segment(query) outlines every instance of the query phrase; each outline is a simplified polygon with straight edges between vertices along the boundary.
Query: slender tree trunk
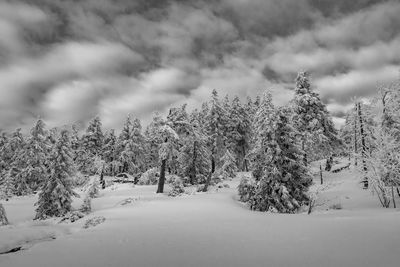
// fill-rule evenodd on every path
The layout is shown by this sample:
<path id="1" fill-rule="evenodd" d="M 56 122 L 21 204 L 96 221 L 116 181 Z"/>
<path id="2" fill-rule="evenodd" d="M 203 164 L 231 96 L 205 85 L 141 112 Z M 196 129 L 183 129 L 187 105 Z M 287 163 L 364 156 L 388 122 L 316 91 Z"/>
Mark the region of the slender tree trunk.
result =
<path id="1" fill-rule="evenodd" d="M 323 180 L 322 167 L 320 163 L 320 180 L 321 186 L 323 184 Z"/>
<path id="2" fill-rule="evenodd" d="M 100 176 L 100 182 L 103 190 L 104 188 L 105 190 L 105 186 L 104 173 L 104 167 L 105 169 L 104 165 L 104 163 L 102 169 Z"/>
<path id="3" fill-rule="evenodd" d="M 196 172 L 196 164 L 197 152 L 196 147 L 197 149 L 196 143 L 197 145 L 196 141 L 194 141 L 193 146 L 193 155 L 192 166 L 190 176 L 190 182 L 193 186 L 195 184 Z"/>
<path id="4" fill-rule="evenodd" d="M 304 153 L 303 157 L 303 161 L 304 165 L 308 166 L 307 165 L 307 153 L 305 151 L 305 140 L 303 140 L 302 143 L 302 149 Z"/>
<path id="5" fill-rule="evenodd" d="M 244 171 L 248 172 L 248 167 L 246 157 L 246 149 L 244 143 L 243 146 L 243 167 L 242 167 Z"/>
<path id="6" fill-rule="evenodd" d="M 396 205 L 394 191 L 394 187 L 392 184 L 391 188 L 392 198 L 394 208 L 396 208 Z"/>
<path id="7" fill-rule="evenodd" d="M 355 115 L 354 122 L 354 160 L 355 162 L 354 163 L 356 167 L 358 164 L 357 159 L 358 147 L 357 130 L 357 121 L 356 116 L 358 115 Z M 357 112 L 358 108 L 357 104 L 357 102 L 355 107 L 356 109 L 356 114 Z"/>
<path id="8" fill-rule="evenodd" d="M 212 176 L 215 170 L 215 161 L 213 156 L 212 155 L 211 162 L 211 171 L 208 176 L 206 182 L 206 183 L 203 189 L 203 192 L 207 192 L 209 185 L 210 185 Z"/>
<path id="9" fill-rule="evenodd" d="M 157 193 L 163 193 L 165 180 L 165 175 L 166 163 L 167 159 L 163 159 L 161 163 L 160 173 L 160 177 L 159 179 Z"/>
<path id="10" fill-rule="evenodd" d="M 362 148 L 362 156 L 363 170 L 366 174 L 367 171 L 366 160 L 366 152 L 367 152 L 365 140 L 366 139 L 364 129 L 363 119 L 362 118 L 361 105 L 362 104 L 358 103 L 358 112 L 360 127 L 360 132 Z M 364 189 L 367 189 L 368 187 L 368 178 L 366 177 L 364 177 Z"/>

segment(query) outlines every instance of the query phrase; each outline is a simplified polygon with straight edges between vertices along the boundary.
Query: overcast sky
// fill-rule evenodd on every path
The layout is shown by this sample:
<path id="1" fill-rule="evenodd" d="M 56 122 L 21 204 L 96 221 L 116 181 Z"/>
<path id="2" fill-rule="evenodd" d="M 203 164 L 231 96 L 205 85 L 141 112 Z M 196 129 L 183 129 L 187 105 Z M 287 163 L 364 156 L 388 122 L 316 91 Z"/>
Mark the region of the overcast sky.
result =
<path id="1" fill-rule="evenodd" d="M 356 0 L 187 0 L 174 1 L 150 0 L 0 0 L 0 128 L 9 129 L 29 124 L 40 116 L 51 126 L 80 122 L 84 123 L 97 114 L 101 116 L 104 126 L 119 128 L 128 113 L 145 120 L 149 119 L 154 110 L 166 111 L 169 107 L 188 102 L 190 107 L 197 106 L 209 97 L 212 89 L 216 88 L 221 96 L 238 94 L 243 100 L 248 95 L 253 97 L 265 89 L 272 89 L 276 104 L 285 104 L 292 95 L 296 73 L 305 69 L 311 73 L 314 88 L 322 97 L 339 125 L 354 96 L 370 96 L 378 84 L 394 81 L 399 77 L 400 47 L 400 1 Z"/>

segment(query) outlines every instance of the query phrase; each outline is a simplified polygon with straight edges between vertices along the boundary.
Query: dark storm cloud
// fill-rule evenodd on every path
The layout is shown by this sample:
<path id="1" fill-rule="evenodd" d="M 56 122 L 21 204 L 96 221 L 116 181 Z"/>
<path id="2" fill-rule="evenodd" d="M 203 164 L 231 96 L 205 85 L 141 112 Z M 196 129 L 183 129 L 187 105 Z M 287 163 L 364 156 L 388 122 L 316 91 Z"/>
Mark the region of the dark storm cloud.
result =
<path id="1" fill-rule="evenodd" d="M 292 94 L 293 80 L 299 70 L 311 71 L 314 86 L 335 116 L 338 124 L 353 96 L 367 96 L 373 93 L 376 85 L 397 78 L 400 42 L 398 31 L 400 27 L 400 3 L 396 1 L 354 0 L 221 0 L 217 1 L 103 0 L 21 0 L 0 2 L 0 92 L 3 96 L 0 100 L 0 124 L 7 128 L 26 123 L 40 115 L 49 121 L 51 125 L 86 121 L 97 113 L 101 115 L 106 126 L 119 127 L 126 114 L 131 113 L 148 121 L 153 110 L 165 111 L 169 106 L 188 102 L 190 106 L 196 106 L 206 99 L 213 88 L 219 89 L 221 96 L 226 93 L 253 96 L 267 88 L 272 88 L 277 104 L 285 103 Z"/>

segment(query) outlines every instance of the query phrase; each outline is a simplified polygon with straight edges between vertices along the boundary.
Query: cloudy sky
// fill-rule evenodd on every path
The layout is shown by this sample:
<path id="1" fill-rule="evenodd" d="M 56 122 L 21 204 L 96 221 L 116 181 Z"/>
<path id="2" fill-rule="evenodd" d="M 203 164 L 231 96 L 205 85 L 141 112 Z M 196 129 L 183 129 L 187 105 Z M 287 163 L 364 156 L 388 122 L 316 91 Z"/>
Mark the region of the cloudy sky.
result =
<path id="1" fill-rule="evenodd" d="M 214 87 L 222 95 L 254 96 L 267 88 L 272 89 L 276 104 L 285 104 L 291 96 L 297 71 L 306 70 L 311 73 L 314 88 L 321 96 L 339 124 L 353 97 L 371 96 L 378 84 L 394 81 L 399 77 L 400 47 L 400 1 L 356 0 L 130 0 L 0 0 L 0 128 L 9 129 L 30 124 L 40 116 L 51 126 L 77 122 L 83 123 L 99 113 L 105 126 L 119 128 L 128 113 L 147 121 L 154 110 L 166 111 L 169 107 L 188 102 L 191 107 L 200 105 L 209 95 Z"/>

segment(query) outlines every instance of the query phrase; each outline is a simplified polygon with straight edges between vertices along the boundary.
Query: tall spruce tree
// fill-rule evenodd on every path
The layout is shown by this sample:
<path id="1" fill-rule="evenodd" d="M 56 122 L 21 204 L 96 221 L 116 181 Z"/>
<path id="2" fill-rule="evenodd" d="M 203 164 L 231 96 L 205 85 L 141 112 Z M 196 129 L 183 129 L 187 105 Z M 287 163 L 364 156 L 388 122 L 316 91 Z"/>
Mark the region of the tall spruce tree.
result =
<path id="1" fill-rule="evenodd" d="M 257 180 L 253 190 L 248 198 L 248 202 L 253 210 L 278 212 L 285 213 L 291 213 L 295 212 L 304 204 L 308 201 L 307 191 L 312 182 L 312 178 L 302 160 L 302 151 L 297 144 L 296 136 L 297 132 L 293 126 L 290 119 L 291 114 L 288 108 L 284 107 L 274 110 L 271 101 L 271 97 L 267 93 L 264 97 L 255 118 L 255 137 L 256 143 L 250 154 L 253 168 L 253 174 Z"/>
<path id="2" fill-rule="evenodd" d="M 62 216 L 71 211 L 72 196 L 76 195 L 72 189 L 72 180 L 71 178 L 75 170 L 72 158 L 72 150 L 69 135 L 67 129 L 60 132 L 60 137 L 54 146 L 51 153 L 50 160 L 51 163 L 50 168 L 51 171 L 47 181 L 44 184 L 41 192 L 40 192 L 38 201 L 35 205 L 37 206 L 35 219 L 45 219 L 49 217 L 58 216 L 56 217 Z"/>
<path id="3" fill-rule="evenodd" d="M 24 149 L 23 150 L 21 155 L 21 159 L 24 163 L 24 166 L 21 170 L 20 174 L 23 180 L 27 182 L 31 190 L 37 191 L 42 185 L 46 178 L 48 174 L 48 169 L 49 165 L 48 158 L 50 149 L 50 145 L 47 141 L 47 133 L 45 129 L 45 124 L 43 120 L 39 119 L 31 130 Z"/>
<path id="4" fill-rule="evenodd" d="M 307 155 L 315 155 L 319 158 L 330 156 L 334 148 L 341 144 L 337 136 L 337 132 L 334 126 L 331 118 L 324 103 L 320 99 L 319 95 L 312 90 L 308 72 L 299 72 L 296 80 L 295 95 L 292 101 L 293 115 L 292 119 L 298 132 L 299 132 L 303 151 L 303 159 L 306 164 L 308 163 Z"/>

